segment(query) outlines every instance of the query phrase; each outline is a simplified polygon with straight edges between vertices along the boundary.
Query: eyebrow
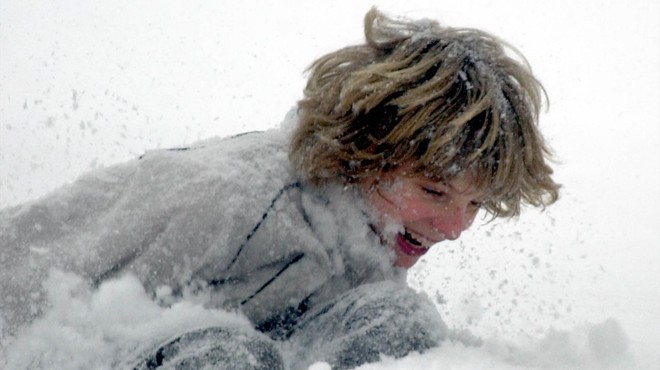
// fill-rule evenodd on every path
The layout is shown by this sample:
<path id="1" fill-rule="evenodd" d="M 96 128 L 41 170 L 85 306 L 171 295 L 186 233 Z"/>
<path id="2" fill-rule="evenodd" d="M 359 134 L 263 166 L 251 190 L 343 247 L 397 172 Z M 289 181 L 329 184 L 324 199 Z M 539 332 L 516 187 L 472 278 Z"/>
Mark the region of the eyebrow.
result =
<path id="1" fill-rule="evenodd" d="M 434 187 L 438 185 L 441 185 L 448 188 L 453 191 L 460 194 L 469 194 L 474 193 L 480 195 L 475 199 L 483 199 L 488 198 L 488 191 L 482 190 L 475 186 L 469 186 L 465 191 L 461 191 L 454 186 L 450 183 L 452 180 L 443 179 L 439 179 L 425 178 L 424 181 Z M 473 192 L 469 192 L 471 188 L 475 188 Z"/>
<path id="2" fill-rule="evenodd" d="M 486 192 L 481 190 L 474 186 L 469 186 L 464 190 L 462 191 L 454 186 L 448 182 L 442 181 L 441 183 L 445 186 L 458 193 L 463 195 L 470 194 L 476 194 L 481 195 L 475 198 L 480 198 L 485 196 Z M 472 192 L 471 189 L 475 189 Z"/>

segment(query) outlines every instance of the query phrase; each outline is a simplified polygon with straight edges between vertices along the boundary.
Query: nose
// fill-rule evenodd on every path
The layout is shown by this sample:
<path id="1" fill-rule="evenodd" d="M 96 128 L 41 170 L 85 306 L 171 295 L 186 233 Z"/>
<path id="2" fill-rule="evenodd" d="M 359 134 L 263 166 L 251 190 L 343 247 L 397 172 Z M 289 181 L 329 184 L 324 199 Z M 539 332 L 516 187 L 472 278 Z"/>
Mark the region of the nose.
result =
<path id="1" fill-rule="evenodd" d="M 433 226 L 435 230 L 443 235 L 446 240 L 455 240 L 459 238 L 462 232 L 468 228 L 471 223 L 471 219 L 468 217 L 466 207 L 456 206 L 447 206 L 439 211 L 433 221 Z"/>

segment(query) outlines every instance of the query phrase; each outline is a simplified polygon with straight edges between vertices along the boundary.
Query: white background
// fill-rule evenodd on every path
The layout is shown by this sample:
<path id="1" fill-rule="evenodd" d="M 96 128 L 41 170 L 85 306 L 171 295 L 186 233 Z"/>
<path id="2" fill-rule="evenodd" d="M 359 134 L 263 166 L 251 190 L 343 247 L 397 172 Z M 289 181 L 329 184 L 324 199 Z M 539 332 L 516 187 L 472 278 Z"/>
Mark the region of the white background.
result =
<path id="1" fill-rule="evenodd" d="M 475 330 L 531 333 L 534 325 L 561 326 L 614 316 L 622 323 L 635 350 L 654 361 L 660 360 L 660 34 L 658 1 L 491 1 L 487 0 L 439 1 L 258 1 L 216 2 L 194 1 L 16 1 L 0 0 L 0 208 L 38 197 L 90 169 L 134 158 L 149 149 L 180 146 L 213 136 L 274 127 L 301 96 L 305 69 L 313 59 L 337 48 L 362 41 L 362 17 L 373 3 L 389 14 L 438 19 L 443 24 L 485 29 L 512 43 L 524 53 L 550 95 L 550 108 L 541 118 L 541 128 L 557 155 L 556 178 L 563 186 L 562 199 L 543 213 L 527 209 L 519 221 L 480 223 L 459 242 L 438 245 L 411 276 L 411 283 L 435 296 L 449 320 L 471 324 Z M 510 288 L 500 286 L 507 279 Z"/>

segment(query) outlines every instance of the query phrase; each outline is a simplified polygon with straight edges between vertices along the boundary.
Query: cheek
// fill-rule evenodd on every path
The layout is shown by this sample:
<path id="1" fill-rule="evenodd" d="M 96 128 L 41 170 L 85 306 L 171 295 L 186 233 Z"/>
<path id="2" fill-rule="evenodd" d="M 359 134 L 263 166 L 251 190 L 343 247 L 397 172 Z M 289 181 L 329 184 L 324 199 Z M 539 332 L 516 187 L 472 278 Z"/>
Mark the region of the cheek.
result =
<path id="1" fill-rule="evenodd" d="M 418 217 L 418 215 L 425 213 L 426 206 L 421 202 L 407 195 L 407 193 L 398 191 L 387 191 L 391 189 L 389 189 L 371 192 L 367 198 L 369 204 L 378 214 L 382 218 L 387 218 L 399 221 L 404 221 Z"/>
<path id="2" fill-rule="evenodd" d="M 404 216 L 408 218 L 422 218 L 429 217 L 437 213 L 436 211 L 429 206 L 428 202 L 422 201 L 418 199 L 414 198 L 407 198 L 402 200 L 400 204 L 399 212 Z"/>
<path id="3" fill-rule="evenodd" d="M 381 192 L 373 191 L 368 194 L 366 198 L 367 202 L 373 211 L 375 211 L 377 216 L 380 218 L 390 218 L 395 217 L 398 213 L 398 206 L 394 199 L 391 199 Z"/>

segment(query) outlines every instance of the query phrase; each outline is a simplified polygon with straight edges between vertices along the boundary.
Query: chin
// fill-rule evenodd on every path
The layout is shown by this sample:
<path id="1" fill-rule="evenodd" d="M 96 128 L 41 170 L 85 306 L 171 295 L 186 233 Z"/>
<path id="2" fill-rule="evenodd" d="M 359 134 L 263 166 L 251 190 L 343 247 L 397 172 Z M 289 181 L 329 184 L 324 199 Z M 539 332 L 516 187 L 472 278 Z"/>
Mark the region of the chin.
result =
<path id="1" fill-rule="evenodd" d="M 408 269 L 414 266 L 415 264 L 419 259 L 419 257 L 410 256 L 406 255 L 400 256 L 402 255 L 397 255 L 394 261 L 393 266 L 401 268 Z"/>

